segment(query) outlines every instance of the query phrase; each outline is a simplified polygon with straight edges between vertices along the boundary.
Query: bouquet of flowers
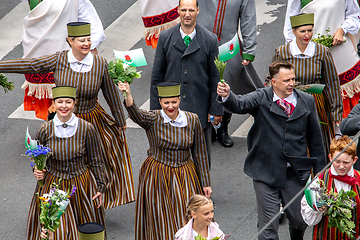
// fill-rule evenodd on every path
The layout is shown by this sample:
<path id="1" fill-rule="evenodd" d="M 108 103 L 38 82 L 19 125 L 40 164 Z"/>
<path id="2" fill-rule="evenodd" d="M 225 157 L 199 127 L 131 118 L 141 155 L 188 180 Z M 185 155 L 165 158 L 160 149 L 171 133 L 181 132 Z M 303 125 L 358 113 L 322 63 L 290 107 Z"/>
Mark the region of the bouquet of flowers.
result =
<path id="1" fill-rule="evenodd" d="M 31 161 L 31 166 L 34 167 L 36 166 L 37 170 L 38 170 L 42 171 L 46 165 L 46 161 L 48 157 L 52 155 L 51 151 L 48 147 L 38 144 L 37 145 L 37 141 L 31 139 L 27 128 L 26 136 L 25 141 L 25 145 L 27 149 L 25 155 L 29 156 Z M 43 182 L 42 180 L 38 180 L 39 189 L 43 186 Z"/>
<path id="2" fill-rule="evenodd" d="M 51 189 L 49 194 L 45 194 L 38 198 L 41 200 L 40 205 L 40 221 L 44 228 L 50 231 L 54 232 L 60 225 L 60 216 L 64 213 L 66 208 L 70 201 L 69 198 L 74 194 L 77 189 L 74 185 L 70 192 L 70 188 L 67 192 L 59 189 L 59 186 L 62 179 L 60 179 L 58 184 L 54 183 L 51 185 Z"/>
<path id="3" fill-rule="evenodd" d="M 224 83 L 225 82 L 223 78 L 223 75 L 226 67 L 226 63 L 223 61 L 219 59 L 219 55 L 215 58 L 214 62 L 216 67 L 219 72 L 220 78 L 221 83 Z"/>
<path id="4" fill-rule="evenodd" d="M 137 72 L 135 67 L 125 62 L 123 62 L 119 57 L 115 62 L 111 61 L 108 66 L 108 69 L 110 78 L 114 80 L 115 84 L 117 84 L 120 82 L 124 83 L 125 81 L 129 83 L 130 85 L 133 81 L 133 77 L 140 78 L 141 76 L 141 71 Z M 127 96 L 125 91 L 123 91 L 123 95 L 126 99 Z"/>
<path id="5" fill-rule="evenodd" d="M 334 37 L 329 34 L 330 30 L 328 27 L 326 30 L 326 35 L 320 35 L 320 33 L 318 33 L 318 37 L 314 39 L 312 39 L 312 41 L 320 44 L 325 46 L 329 48 L 331 48 L 333 47 L 333 43 Z M 344 35 L 343 40 L 343 42 L 346 42 L 346 38 Z"/>
<path id="6" fill-rule="evenodd" d="M 7 81 L 7 77 L 2 73 L 0 73 L 0 86 L 2 86 L 6 94 L 9 91 L 13 91 L 15 87 L 13 86 L 13 82 L 9 82 Z"/>
<path id="7" fill-rule="evenodd" d="M 328 227 L 335 227 L 341 232 L 346 234 L 349 238 L 354 238 L 354 230 L 355 224 L 352 220 L 352 211 L 356 205 L 356 203 L 353 199 L 357 194 L 353 191 L 344 192 L 343 189 L 338 193 L 332 189 L 328 190 L 325 185 L 324 181 L 319 180 L 320 187 L 310 187 L 311 190 L 315 191 L 316 195 L 316 207 L 319 208 L 323 206 L 328 207 L 324 214 L 328 216 Z"/>
<path id="8" fill-rule="evenodd" d="M 206 240 L 206 238 L 203 238 L 199 233 L 196 237 L 195 235 L 195 240 Z M 221 238 L 219 237 L 215 237 L 215 238 L 210 239 L 212 240 L 218 240 Z"/>

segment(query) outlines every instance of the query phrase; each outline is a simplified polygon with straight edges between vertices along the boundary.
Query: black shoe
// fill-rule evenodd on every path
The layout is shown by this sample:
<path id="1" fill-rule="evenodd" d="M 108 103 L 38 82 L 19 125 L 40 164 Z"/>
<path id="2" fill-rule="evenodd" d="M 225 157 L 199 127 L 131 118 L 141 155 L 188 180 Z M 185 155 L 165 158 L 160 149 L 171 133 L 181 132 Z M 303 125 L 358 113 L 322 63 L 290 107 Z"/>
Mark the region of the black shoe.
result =
<path id="1" fill-rule="evenodd" d="M 220 142 L 222 146 L 227 147 L 229 148 L 233 146 L 233 142 L 231 138 L 229 137 L 228 132 L 228 125 L 230 122 L 232 114 L 225 112 L 224 113 L 220 128 L 217 129 L 217 140 Z"/>
<path id="2" fill-rule="evenodd" d="M 217 140 L 220 142 L 222 146 L 227 147 L 229 148 L 233 146 L 233 142 L 231 138 L 229 136 L 227 130 L 226 130 L 219 128 L 217 131 Z"/>

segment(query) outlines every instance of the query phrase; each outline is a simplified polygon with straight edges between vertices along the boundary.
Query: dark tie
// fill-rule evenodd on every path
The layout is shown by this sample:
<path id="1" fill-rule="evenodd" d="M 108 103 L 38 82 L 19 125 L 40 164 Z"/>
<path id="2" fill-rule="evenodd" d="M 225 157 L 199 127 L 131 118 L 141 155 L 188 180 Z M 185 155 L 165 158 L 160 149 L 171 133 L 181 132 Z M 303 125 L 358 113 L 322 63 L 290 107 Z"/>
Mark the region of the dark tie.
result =
<path id="1" fill-rule="evenodd" d="M 289 116 L 291 115 L 294 109 L 295 108 L 293 104 L 283 99 L 280 99 L 275 102 L 279 105 L 277 106 L 279 106 L 283 109 L 285 113 Z"/>
<path id="2" fill-rule="evenodd" d="M 192 40 L 187 34 L 183 39 L 186 46 L 187 48 L 189 44 L 190 44 Z"/>

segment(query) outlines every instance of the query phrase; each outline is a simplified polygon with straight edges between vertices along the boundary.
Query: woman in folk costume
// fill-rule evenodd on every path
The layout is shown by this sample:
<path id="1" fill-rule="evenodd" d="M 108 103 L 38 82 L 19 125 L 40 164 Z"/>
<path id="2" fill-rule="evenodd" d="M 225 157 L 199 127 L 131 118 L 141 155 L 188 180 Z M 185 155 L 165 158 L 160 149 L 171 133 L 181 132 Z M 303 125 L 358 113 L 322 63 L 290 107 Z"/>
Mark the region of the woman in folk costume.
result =
<path id="1" fill-rule="evenodd" d="M 360 231 L 360 197 L 359 199 L 360 188 L 359 184 L 360 178 L 360 173 L 352 167 L 357 160 L 356 151 L 356 144 L 354 143 L 349 146 L 345 152 L 338 156 L 340 152 L 352 141 L 346 135 L 337 140 L 335 138 L 330 145 L 330 153 L 329 157 L 330 161 L 338 155 L 337 159 L 332 163 L 331 167 L 321 174 L 320 174 L 319 179 L 323 180 L 327 189 L 330 191 L 331 187 L 336 192 L 343 190 L 346 192 L 350 190 L 354 191 L 356 194 L 355 199 L 356 205 L 352 213 L 353 220 L 355 224 L 355 239 L 358 239 Z M 308 204 L 304 195 L 301 201 L 301 214 L 305 222 L 310 226 L 314 226 L 313 233 L 313 240 L 347 240 L 351 239 L 344 233 L 341 233 L 338 229 L 333 227 L 329 228 L 328 225 L 329 217 L 322 214 L 327 210 L 326 206 L 321 207 L 318 211 L 312 209 Z M 314 182 L 314 187 L 319 187 L 319 183 Z"/>
<path id="2" fill-rule="evenodd" d="M 90 24 L 82 22 L 75 22 L 67 24 L 68 32 L 68 36 L 67 40 L 72 49 L 36 58 L 27 58 L 4 61 L 0 61 L 0 72 L 35 73 L 54 72 L 55 86 L 72 86 L 77 88 L 76 103 L 74 113 L 79 117 L 93 124 L 100 136 L 105 158 L 104 159 L 105 169 L 108 179 L 108 183 L 105 191 L 104 206 L 106 209 L 130 202 L 135 200 L 133 178 L 130 158 L 125 136 L 123 132 L 126 128 L 126 124 L 122 106 L 121 107 L 119 92 L 115 84 L 109 77 L 107 64 L 106 60 L 90 52 L 91 45 L 90 28 Z M 108 115 L 98 103 L 98 94 L 101 89 L 115 119 Z"/>
<path id="3" fill-rule="evenodd" d="M 288 0 L 288 4 L 284 29 L 284 33 L 286 41 L 291 41 L 294 37 L 291 30 L 289 17 L 301 13 L 315 13 L 314 37 L 317 37 L 318 33 L 322 35 L 326 35 L 326 28 L 330 30 L 329 34 L 334 36 L 333 47 L 330 49 L 339 77 L 343 102 L 343 117 L 346 117 L 353 107 L 357 104 L 360 99 L 360 59 L 357 53 L 357 46 L 359 38 L 360 21 L 359 23 L 360 12 L 357 0 L 307 0 L 303 1 L 297 0 Z M 343 36 L 347 37 L 345 43 Z"/>
<path id="4" fill-rule="evenodd" d="M 342 118 L 342 104 L 340 86 L 336 69 L 330 52 L 328 48 L 311 41 L 313 34 L 314 14 L 299 14 L 290 18 L 293 30 L 292 30 L 296 38 L 291 42 L 281 46 L 276 49 L 275 54 L 272 61 L 283 60 L 293 63 L 294 67 L 296 81 L 303 85 L 319 83 L 326 84 L 322 94 L 314 94 L 314 96 L 321 126 L 325 149 L 328 155 L 330 141 L 335 135 L 334 125 L 338 127 Z"/>
<path id="5" fill-rule="evenodd" d="M 105 212 L 102 203 L 102 198 L 105 188 L 106 178 L 102 163 L 103 156 L 98 132 L 97 132 L 92 124 L 75 116 L 72 111 L 75 107 L 76 88 L 72 87 L 56 87 L 52 89 L 54 105 L 57 111 L 54 119 L 42 124 L 37 133 L 36 138 L 41 144 L 49 147 L 54 154 L 48 158 L 46 165 L 46 170 L 40 171 L 34 168 L 34 175 L 39 180 L 43 180 L 43 185 L 40 190 L 37 184 L 30 207 L 27 226 L 27 240 L 40 239 L 41 231 L 39 197 L 50 192 L 52 183 L 58 183 L 60 178 L 62 179 L 59 189 L 66 191 L 74 186 L 76 187 L 76 191 L 70 199 L 70 204 L 66 207 L 65 212 L 60 219 L 60 227 L 52 234 L 54 239 L 63 240 L 79 240 L 77 226 L 87 222 L 97 222 L 104 225 L 105 221 Z"/>
<path id="6" fill-rule="evenodd" d="M 64 40 L 67 36 L 66 24 L 70 22 L 74 22 L 78 21 L 91 23 L 92 48 L 91 46 L 92 53 L 97 54 L 96 48 L 105 38 L 102 23 L 92 3 L 88 0 L 29 0 L 30 10 L 29 14 L 24 19 L 22 44 L 24 51 L 24 58 L 34 58 L 49 54 L 53 54 L 59 51 L 70 49 L 68 44 Z M 24 102 L 24 111 L 35 111 L 36 117 L 46 120 L 48 115 L 48 110 L 52 103 L 51 88 L 55 86 L 53 72 L 48 73 L 34 74 L 25 74 L 25 81 L 22 87 L 25 91 Z"/>
<path id="7" fill-rule="evenodd" d="M 228 60 L 224 74 L 224 79 L 231 87 L 232 91 L 236 94 L 246 94 L 264 86 L 255 69 L 252 64 L 255 58 L 255 52 L 257 44 L 256 37 L 256 12 L 254 0 L 229 0 L 225 1 L 215 0 L 198 0 L 200 12 L 196 19 L 198 23 L 218 36 L 219 46 L 229 41 L 241 30 L 242 41 L 240 41 L 240 51 L 235 56 Z M 221 125 L 217 132 L 217 140 L 225 147 L 233 147 L 233 142 L 228 133 L 228 126 L 231 120 L 232 113 L 225 109 Z"/>
<path id="8" fill-rule="evenodd" d="M 173 26 L 174 26 L 180 22 L 179 15 L 177 9 L 179 4 L 178 0 L 140 0 L 141 13 L 143 22 L 145 27 L 144 38 L 146 41 L 147 45 L 156 48 L 160 32 Z"/>
<path id="9" fill-rule="evenodd" d="M 148 156 L 142 165 L 139 176 L 139 182 L 136 208 L 135 231 L 135 240 L 173 240 L 176 232 L 182 227 L 187 201 L 192 195 L 204 193 L 209 198 L 211 194 L 209 167 L 204 134 L 199 120 L 196 114 L 179 110 L 180 96 L 180 84 L 175 82 L 165 82 L 157 85 L 159 100 L 162 110 L 146 111 L 138 108 L 131 95 L 128 83 L 119 83 L 119 89 L 128 93 L 124 103 L 131 119 L 145 130 L 148 138 L 150 147 L 148 151 Z"/>

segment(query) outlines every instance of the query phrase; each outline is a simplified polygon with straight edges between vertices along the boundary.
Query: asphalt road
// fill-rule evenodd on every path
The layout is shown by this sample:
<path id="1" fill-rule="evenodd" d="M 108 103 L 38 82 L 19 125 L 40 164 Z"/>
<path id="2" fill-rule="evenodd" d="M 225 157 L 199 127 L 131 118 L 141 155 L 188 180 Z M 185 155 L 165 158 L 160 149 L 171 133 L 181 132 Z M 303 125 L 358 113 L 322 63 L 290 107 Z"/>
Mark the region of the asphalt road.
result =
<path id="1" fill-rule="evenodd" d="M 1 194 L 0 221 L 0 239 L 5 240 L 24 239 L 28 211 L 30 202 L 36 183 L 30 168 L 28 158 L 21 156 L 25 151 L 24 140 L 26 125 L 30 128 L 30 133 L 34 136 L 41 122 L 36 120 L 18 119 L 11 119 L 7 117 L 22 104 L 23 94 L 21 86 L 25 77 L 15 74 L 8 74 L 9 80 L 14 82 L 16 88 L 13 92 L 5 94 L 0 88 L 0 190 Z M 251 179 L 243 173 L 243 164 L 247 153 L 246 138 L 233 137 L 234 147 L 225 150 L 218 142 L 213 142 L 212 155 L 211 185 L 213 190 L 212 198 L 215 203 L 215 218 L 224 232 L 233 234 L 231 239 L 250 239 L 257 233 L 256 222 L 256 201 Z M 254 63 L 260 77 L 264 79 L 275 48 L 284 43 L 282 30 L 286 7 L 286 0 L 267 0 L 265 4 L 263 0 L 256 0 L 257 5 L 266 5 L 266 9 L 262 9 L 265 16 L 272 17 L 272 21 L 258 26 L 259 34 L 258 39 L 257 56 Z M 134 239 L 134 228 L 135 202 L 106 211 L 106 224 L 108 239 Z M 133 166 L 134 179 L 137 187 L 139 169 L 146 156 L 148 145 L 146 136 L 143 130 L 138 128 L 129 128 L 126 133 Z M 143 48 L 149 65 L 141 68 L 143 77 L 132 84 L 132 92 L 137 103 L 141 106 L 149 97 L 149 91 L 150 77 L 154 55 L 154 50 L 146 46 L 144 41 L 140 40 L 132 48 Z M 122 1 L 114 0 L 92 0 L 103 23 L 105 29 L 127 10 L 135 1 L 131 0 Z M 0 20 L 21 2 L 18 0 L 1 0 Z M 233 116 L 230 126 L 230 133 L 234 132 L 249 116 Z M 22 45 L 18 45 L 2 59 L 22 58 Z M 289 239 L 288 228 L 284 223 L 280 228 L 280 239 Z M 101 96 L 100 101 L 104 107 L 108 109 Z M 309 230 L 305 239 L 310 239 Z M 0 46 L 2 40 L 0 34 Z"/>

